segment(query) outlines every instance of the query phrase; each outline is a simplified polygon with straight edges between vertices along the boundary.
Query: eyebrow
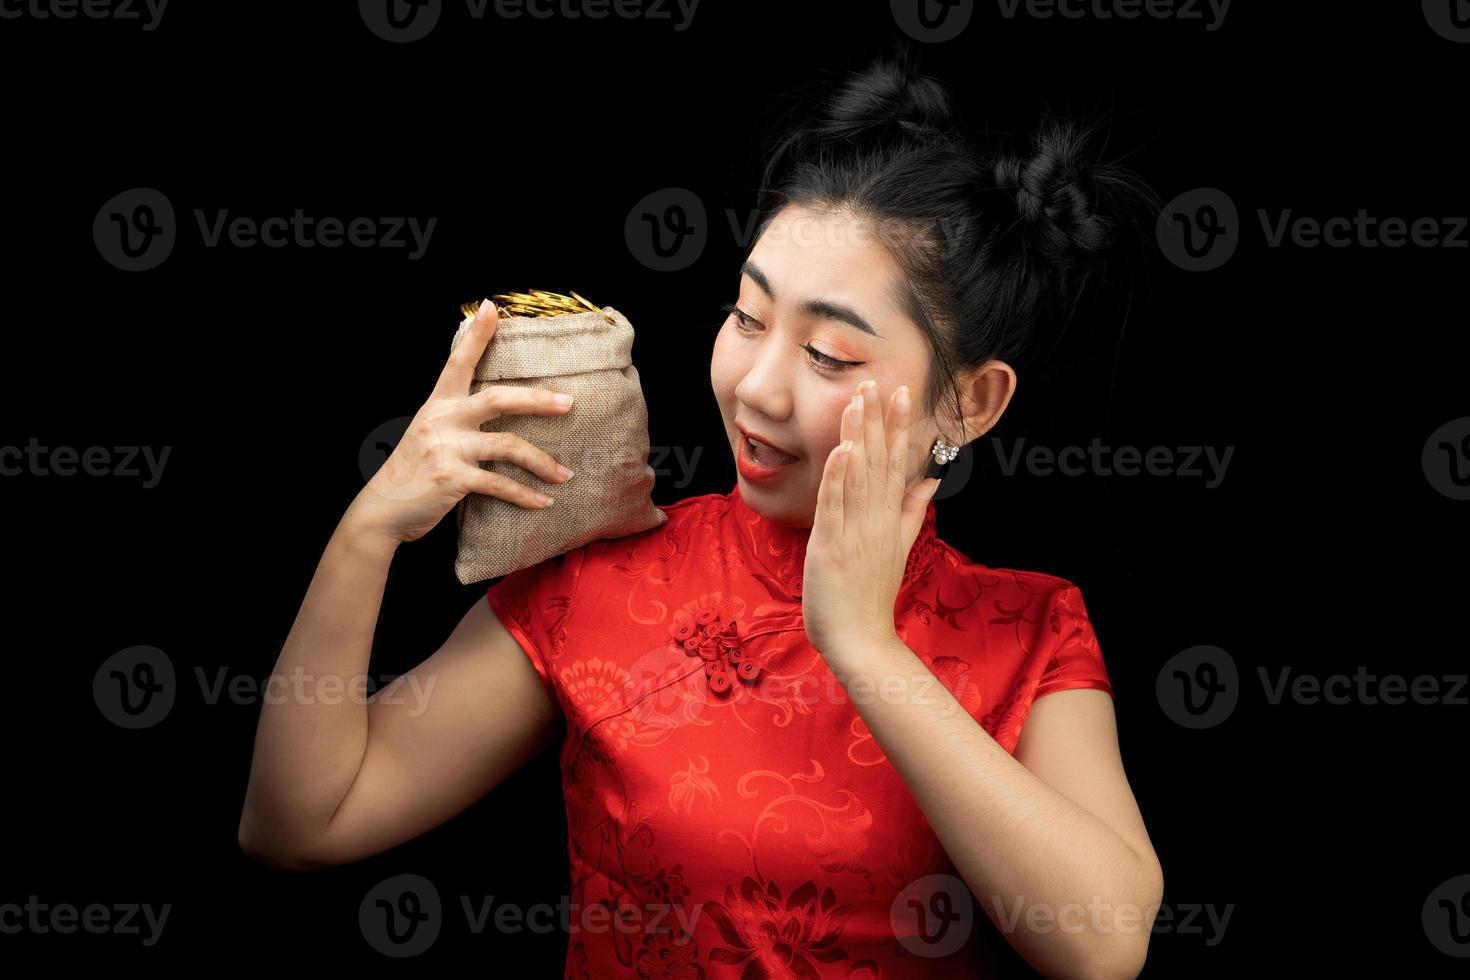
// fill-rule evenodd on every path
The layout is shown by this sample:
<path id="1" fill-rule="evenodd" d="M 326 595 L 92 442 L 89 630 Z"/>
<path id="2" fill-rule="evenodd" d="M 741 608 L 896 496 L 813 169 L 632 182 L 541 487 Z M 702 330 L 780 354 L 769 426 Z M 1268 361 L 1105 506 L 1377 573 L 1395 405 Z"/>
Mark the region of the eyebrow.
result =
<path id="1" fill-rule="evenodd" d="M 866 333 L 876 337 L 883 337 L 863 317 L 849 307 L 828 300 L 818 299 L 809 299 L 802 302 L 799 307 L 799 312 L 806 317 L 836 320 L 850 325 Z M 757 284 L 774 303 L 776 297 L 765 274 L 757 267 L 748 261 L 742 265 L 741 272 Z"/>

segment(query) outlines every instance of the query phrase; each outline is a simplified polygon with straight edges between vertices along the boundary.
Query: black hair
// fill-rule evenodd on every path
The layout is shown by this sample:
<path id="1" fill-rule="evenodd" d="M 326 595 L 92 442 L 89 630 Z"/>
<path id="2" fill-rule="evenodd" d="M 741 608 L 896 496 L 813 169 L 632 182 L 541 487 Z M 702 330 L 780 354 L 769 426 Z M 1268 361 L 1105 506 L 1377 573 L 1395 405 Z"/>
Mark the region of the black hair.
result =
<path id="1" fill-rule="evenodd" d="M 956 373 L 995 358 L 1016 366 L 1030 362 L 1048 336 L 1056 343 L 1080 305 L 1090 281 L 1110 277 L 1112 264 L 1136 260 L 1159 207 L 1157 196 L 1131 171 L 1096 159 L 1096 140 L 1102 121 L 1083 123 L 1048 113 L 1036 128 L 1024 152 L 1018 154 L 989 131 L 970 128 L 957 117 L 949 89 L 938 79 L 919 73 L 914 52 L 903 42 L 835 82 L 807 87 L 768 139 L 758 194 L 756 240 L 782 208 L 791 204 L 826 212 L 845 210 L 879 225 L 879 235 L 905 273 L 898 305 L 924 332 L 934 359 L 922 404 L 925 415 L 934 412 L 947 392 L 954 413 L 960 404 Z"/>

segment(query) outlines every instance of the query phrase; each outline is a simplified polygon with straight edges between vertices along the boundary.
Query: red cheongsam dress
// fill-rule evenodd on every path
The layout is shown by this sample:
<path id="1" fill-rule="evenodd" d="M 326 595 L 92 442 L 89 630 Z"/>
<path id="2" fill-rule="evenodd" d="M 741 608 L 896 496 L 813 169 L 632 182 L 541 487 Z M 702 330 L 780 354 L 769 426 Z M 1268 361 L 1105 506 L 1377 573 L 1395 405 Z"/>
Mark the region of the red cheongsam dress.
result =
<path id="1" fill-rule="evenodd" d="M 566 978 L 973 978 L 993 975 L 1002 938 L 958 875 L 908 788 L 803 630 L 801 590 L 808 530 L 779 526 L 749 508 L 736 486 L 730 493 L 694 496 L 665 507 L 668 522 L 640 534 L 590 544 L 498 580 L 486 591 L 491 607 L 528 656 L 567 721 L 560 754 L 572 869 Z M 1113 691 L 1079 589 L 1057 576 L 978 565 L 935 536 L 935 504 L 931 502 L 906 566 L 896 609 L 896 633 L 979 724 L 1011 754 L 1035 698 L 1070 687 Z"/>

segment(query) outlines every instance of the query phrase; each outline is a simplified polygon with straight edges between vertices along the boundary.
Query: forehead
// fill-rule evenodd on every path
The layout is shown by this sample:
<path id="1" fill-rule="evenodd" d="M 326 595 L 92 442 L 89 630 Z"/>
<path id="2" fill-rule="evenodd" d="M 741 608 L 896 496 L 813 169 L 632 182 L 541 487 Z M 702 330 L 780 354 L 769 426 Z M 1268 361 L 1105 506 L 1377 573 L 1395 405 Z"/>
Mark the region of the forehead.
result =
<path id="1" fill-rule="evenodd" d="M 875 318 L 890 318 L 899 314 L 898 298 L 902 272 L 880 236 L 879 226 L 847 211 L 825 212 L 789 205 L 772 219 L 753 248 L 749 260 L 764 272 L 781 304 L 815 297 L 840 298 Z"/>

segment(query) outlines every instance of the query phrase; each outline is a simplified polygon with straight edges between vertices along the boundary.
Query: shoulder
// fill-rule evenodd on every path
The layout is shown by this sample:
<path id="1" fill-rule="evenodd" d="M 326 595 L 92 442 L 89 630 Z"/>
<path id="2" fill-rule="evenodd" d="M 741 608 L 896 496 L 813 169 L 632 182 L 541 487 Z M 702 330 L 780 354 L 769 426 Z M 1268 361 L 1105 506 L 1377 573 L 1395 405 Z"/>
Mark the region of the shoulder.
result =
<path id="1" fill-rule="evenodd" d="M 944 541 L 937 541 L 926 573 L 919 577 L 903 604 L 910 630 L 932 644 L 936 655 L 941 651 L 965 655 L 999 676 L 1036 668 L 1043 669 L 1062 646 L 1093 635 L 1080 588 L 1069 578 L 1036 570 L 990 566 L 975 561 Z"/>
<path id="2" fill-rule="evenodd" d="M 731 503 L 729 494 L 711 493 L 691 496 L 656 506 L 665 516 L 665 520 L 645 530 L 620 537 L 597 540 L 572 550 L 577 553 L 578 564 L 585 570 L 602 569 L 623 560 L 630 555 L 643 555 L 674 542 L 684 542 L 701 527 L 708 527 L 727 513 Z"/>
<path id="3" fill-rule="evenodd" d="M 1073 581 L 1060 576 L 1039 571 L 1004 567 L 994 567 L 975 561 L 951 543 L 936 537 L 934 541 L 932 568 L 940 584 L 970 583 L 974 589 L 981 589 L 997 597 L 1009 596 L 1028 599 L 1057 596 L 1070 590 L 1079 590 Z"/>
<path id="4" fill-rule="evenodd" d="M 717 533 L 730 502 L 725 494 L 707 494 L 658 505 L 667 518 L 655 526 L 633 534 L 591 542 L 510 574 L 489 588 L 490 602 L 522 644 L 540 663 L 543 675 L 559 697 L 568 721 L 580 732 L 598 719 L 631 708 L 652 684 L 670 683 L 689 672 L 688 654 L 671 643 L 671 622 L 687 592 L 686 581 L 695 597 L 715 587 L 703 553 L 704 526 Z"/>
<path id="5" fill-rule="evenodd" d="M 927 585 L 908 600 L 906 641 L 933 665 L 934 672 L 1006 751 L 1014 753 L 1024 723 L 1035 700 L 1055 691 L 1071 688 L 1095 688 L 1112 693 L 1104 658 L 1079 588 L 1072 580 L 1042 571 L 988 566 L 972 561 L 951 546 L 939 547 Z"/>
<path id="6" fill-rule="evenodd" d="M 670 559 L 685 550 L 700 528 L 714 526 L 730 505 L 729 494 L 695 495 L 657 506 L 666 518 L 654 526 L 629 535 L 592 541 L 507 575 L 489 588 L 493 598 L 508 607 L 521 607 L 534 612 L 569 613 L 573 606 L 584 606 L 590 597 L 603 592 L 609 583 Z"/>

